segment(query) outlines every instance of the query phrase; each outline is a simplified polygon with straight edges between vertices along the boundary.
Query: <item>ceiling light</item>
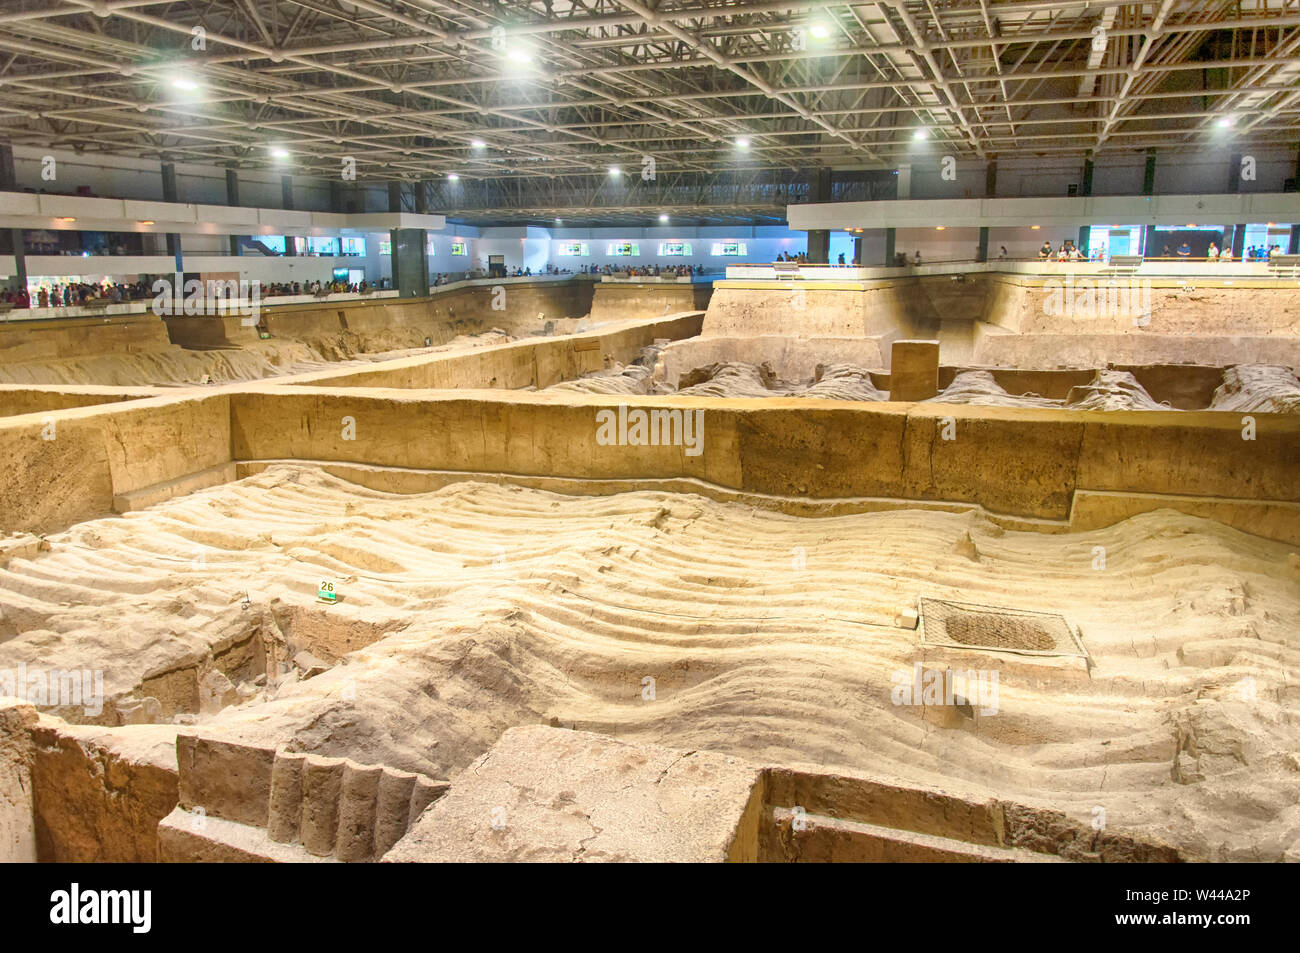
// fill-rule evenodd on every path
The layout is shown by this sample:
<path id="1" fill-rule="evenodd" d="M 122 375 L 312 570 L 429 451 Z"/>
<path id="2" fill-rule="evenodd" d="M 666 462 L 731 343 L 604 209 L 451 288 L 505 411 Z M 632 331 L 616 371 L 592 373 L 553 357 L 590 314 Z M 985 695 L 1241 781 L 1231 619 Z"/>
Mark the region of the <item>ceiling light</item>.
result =
<path id="1" fill-rule="evenodd" d="M 198 89 L 199 84 L 192 80 L 179 77 L 171 80 L 171 86 L 177 89 L 187 91 L 193 91 Z"/>
<path id="2" fill-rule="evenodd" d="M 830 27 L 824 23 L 816 22 L 811 25 L 810 30 L 811 35 L 817 39 L 827 39 L 830 35 Z"/>
<path id="3" fill-rule="evenodd" d="M 666 214 L 660 214 L 658 218 L 661 223 L 667 223 L 669 220 L 669 216 Z"/>
<path id="4" fill-rule="evenodd" d="M 621 175 L 621 170 L 618 165 L 613 165 L 608 168 L 609 175 L 616 177 Z"/>
<path id="5" fill-rule="evenodd" d="M 486 144 L 483 140 L 477 138 L 472 140 L 470 144 L 472 148 L 479 149 L 485 148 Z"/>
<path id="6" fill-rule="evenodd" d="M 448 181 L 454 182 L 459 181 L 460 177 L 458 174 L 453 172 L 448 174 L 447 177 Z"/>
<path id="7" fill-rule="evenodd" d="M 922 140 L 927 138 L 928 132 L 924 129 L 918 129 L 913 132 L 912 138 L 918 140 Z"/>
<path id="8" fill-rule="evenodd" d="M 1032 225 L 1030 230 L 1040 230 L 1041 226 L 1039 225 Z"/>
<path id="9" fill-rule="evenodd" d="M 940 230 L 941 231 L 946 229 L 946 226 L 945 226 L 939 225 L 941 226 L 936 226 L 936 230 Z"/>
<path id="10" fill-rule="evenodd" d="M 750 146 L 750 139 L 747 137 L 741 137 L 736 140 L 736 145 L 741 149 L 748 149 Z"/>
<path id="11" fill-rule="evenodd" d="M 530 52 L 522 48 L 513 48 L 507 54 L 508 58 L 517 63 L 524 64 L 530 63 L 533 58 Z"/>
<path id="12" fill-rule="evenodd" d="M 1232 124 L 1232 119 L 1229 117 L 1224 117 L 1217 120 L 1217 126 L 1220 128 L 1229 128 Z"/>
<path id="13" fill-rule="evenodd" d="M 151 226 L 156 223 L 152 220 L 142 220 L 137 223 L 142 226 Z"/>
<path id="14" fill-rule="evenodd" d="M 289 158 L 289 152 L 282 148 L 277 147 L 271 149 L 270 153 L 273 158 L 278 159 L 285 159 Z"/>
<path id="15" fill-rule="evenodd" d="M 66 216 L 61 217 L 57 217 L 56 221 L 67 223 L 71 223 L 76 221 L 76 217 Z"/>

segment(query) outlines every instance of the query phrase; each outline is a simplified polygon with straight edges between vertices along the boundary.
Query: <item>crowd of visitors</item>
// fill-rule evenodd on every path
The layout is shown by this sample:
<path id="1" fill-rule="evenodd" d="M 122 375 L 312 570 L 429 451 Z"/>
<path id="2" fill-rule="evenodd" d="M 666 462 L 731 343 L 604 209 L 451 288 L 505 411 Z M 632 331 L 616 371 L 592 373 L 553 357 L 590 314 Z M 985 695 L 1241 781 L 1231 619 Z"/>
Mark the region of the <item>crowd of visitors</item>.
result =
<path id="1" fill-rule="evenodd" d="M 5 290 L 0 299 L 18 309 L 26 308 L 65 307 L 81 306 L 92 300 L 107 300 L 112 303 L 147 299 L 153 297 L 149 282 L 142 280 L 132 283 L 76 283 L 54 284 L 48 288 L 42 286 L 33 295 L 26 291 Z"/>
<path id="2" fill-rule="evenodd" d="M 67 307 L 81 307 L 90 303 L 107 302 L 113 304 L 133 301 L 150 300 L 156 297 L 153 278 L 146 277 L 134 282 L 66 283 L 40 287 L 33 292 L 9 290 L 0 291 L 0 302 L 7 303 L 15 309 Z M 370 291 L 389 289 L 389 278 L 375 282 L 348 282 L 344 280 L 299 282 L 276 282 L 259 285 L 259 294 L 263 297 L 341 293 L 365 294 Z M 224 294 L 226 286 L 220 282 L 214 287 L 218 296 Z M 175 276 L 163 276 L 169 283 Z"/>

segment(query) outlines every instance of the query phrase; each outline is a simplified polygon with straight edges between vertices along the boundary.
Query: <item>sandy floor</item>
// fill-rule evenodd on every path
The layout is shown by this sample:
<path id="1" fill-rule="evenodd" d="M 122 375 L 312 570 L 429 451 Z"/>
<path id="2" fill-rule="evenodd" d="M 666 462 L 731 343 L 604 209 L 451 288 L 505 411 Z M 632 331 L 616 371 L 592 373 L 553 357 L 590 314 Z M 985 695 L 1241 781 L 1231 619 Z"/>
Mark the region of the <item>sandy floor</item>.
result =
<path id="1" fill-rule="evenodd" d="M 255 380 L 356 366 L 366 366 L 376 362 L 506 343 L 516 339 L 498 328 L 479 333 L 458 335 L 444 344 L 427 347 L 360 353 L 349 347 L 323 347 L 296 341 L 273 339 L 245 347 L 204 350 L 191 350 L 173 346 L 163 351 L 115 354 L 58 361 L 0 364 L 0 384 L 90 384 L 112 386 L 186 386 Z"/>
<path id="2" fill-rule="evenodd" d="M 194 663 L 248 632 L 343 663 L 304 681 L 294 669 L 277 687 L 243 683 L 245 702 L 201 718 L 210 730 L 452 778 L 513 724 L 548 723 L 679 746 L 733 752 L 767 763 L 841 767 L 1039 804 L 1089 819 L 1102 806 L 1112 827 L 1154 834 L 1208 858 L 1275 859 L 1300 839 L 1300 560 L 1285 546 L 1167 510 L 1148 514 L 1101 531 L 1063 536 L 1006 532 L 977 517 L 914 510 L 812 519 L 651 491 L 586 498 L 473 482 L 408 497 L 369 491 L 304 467 L 281 467 L 121 518 L 92 521 L 51 537 L 51 550 L 0 569 L 0 663 L 103 668 L 109 694 L 132 692 L 146 677 Z M 1061 613 L 1079 628 L 1095 667 L 1024 661 L 1001 653 L 963 652 L 960 665 L 1000 672 L 999 711 L 946 729 L 891 701 L 891 677 L 919 660 L 918 633 L 892 626 L 894 610 L 922 595 Z M 344 600 L 330 607 L 314 599 L 321 575 L 339 580 Z"/>

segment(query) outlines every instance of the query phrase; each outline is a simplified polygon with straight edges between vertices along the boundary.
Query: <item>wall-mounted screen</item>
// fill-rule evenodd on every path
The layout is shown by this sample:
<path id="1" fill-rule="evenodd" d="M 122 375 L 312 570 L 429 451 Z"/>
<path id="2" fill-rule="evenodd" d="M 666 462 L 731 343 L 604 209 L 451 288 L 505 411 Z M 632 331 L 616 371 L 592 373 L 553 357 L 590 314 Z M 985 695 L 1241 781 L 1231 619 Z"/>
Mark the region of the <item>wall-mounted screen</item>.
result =
<path id="1" fill-rule="evenodd" d="M 387 240 L 381 239 L 379 243 L 380 255 L 391 255 L 392 250 L 391 241 Z"/>
<path id="2" fill-rule="evenodd" d="M 467 246 L 465 242 L 461 241 L 452 241 L 450 248 L 450 254 L 454 256 L 463 256 L 467 255 Z"/>
<path id="3" fill-rule="evenodd" d="M 607 256 L 636 257 L 640 255 L 639 244 L 632 242 L 619 242 L 607 244 Z"/>
<path id="4" fill-rule="evenodd" d="M 564 242 L 559 245 L 557 253 L 561 256 L 571 256 L 586 257 L 590 255 L 588 242 Z"/>
<path id="5" fill-rule="evenodd" d="M 692 255 L 692 247 L 690 243 L 678 241 L 662 242 L 659 245 L 659 255 L 665 257 L 671 257 L 688 256 Z"/>
<path id="6" fill-rule="evenodd" d="M 357 256 L 365 256 L 366 252 L 365 247 L 365 241 L 364 237 L 355 236 L 351 237 L 346 236 L 341 238 L 342 255 Z"/>
<path id="7" fill-rule="evenodd" d="M 712 254 L 715 256 L 729 256 L 734 257 L 745 256 L 747 253 L 747 246 L 746 242 L 730 241 L 712 243 Z"/>

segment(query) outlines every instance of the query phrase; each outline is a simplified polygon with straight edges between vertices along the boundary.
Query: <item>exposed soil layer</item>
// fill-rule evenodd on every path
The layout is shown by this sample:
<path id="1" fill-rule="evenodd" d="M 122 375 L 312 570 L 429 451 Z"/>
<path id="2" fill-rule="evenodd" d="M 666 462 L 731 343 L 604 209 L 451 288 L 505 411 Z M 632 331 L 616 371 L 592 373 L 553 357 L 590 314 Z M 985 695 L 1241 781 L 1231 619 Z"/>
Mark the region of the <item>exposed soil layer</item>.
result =
<path id="1" fill-rule="evenodd" d="M 1276 859 L 1295 846 L 1300 825 L 1300 727 L 1295 718 L 1300 661 L 1297 559 L 1287 546 L 1163 509 L 1100 530 L 1061 536 L 1005 531 L 974 515 L 909 510 L 822 518 L 798 517 L 653 490 L 583 498 L 470 481 L 410 496 L 368 490 L 305 467 L 277 466 L 259 475 L 116 518 L 84 522 L 0 571 L 0 666 L 102 669 L 107 700 L 102 720 L 196 720 L 223 736 L 453 778 L 513 725 L 544 723 L 677 747 L 731 753 L 763 763 L 864 770 L 922 784 L 951 783 L 1088 818 L 1102 805 L 1110 822 L 1214 859 Z M 924 596 L 968 602 L 973 592 L 987 605 L 1063 614 L 1080 631 L 1093 663 L 921 646 L 919 632 L 895 625 L 900 610 Z M 998 674 L 996 713 L 927 707 L 897 702 L 916 664 Z M 334 580 L 343 598 L 331 606 L 316 599 L 321 579 Z M 73 720 L 89 720 L 75 708 L 46 706 Z"/>

